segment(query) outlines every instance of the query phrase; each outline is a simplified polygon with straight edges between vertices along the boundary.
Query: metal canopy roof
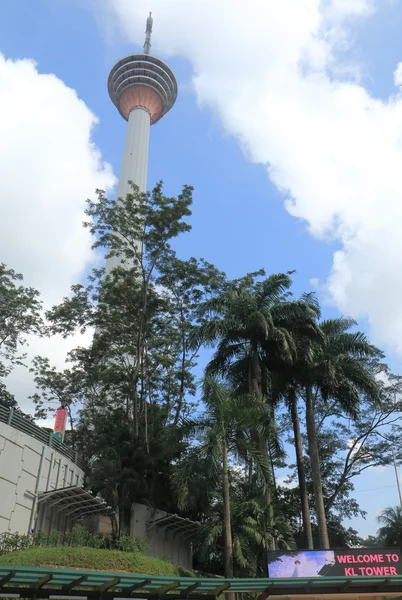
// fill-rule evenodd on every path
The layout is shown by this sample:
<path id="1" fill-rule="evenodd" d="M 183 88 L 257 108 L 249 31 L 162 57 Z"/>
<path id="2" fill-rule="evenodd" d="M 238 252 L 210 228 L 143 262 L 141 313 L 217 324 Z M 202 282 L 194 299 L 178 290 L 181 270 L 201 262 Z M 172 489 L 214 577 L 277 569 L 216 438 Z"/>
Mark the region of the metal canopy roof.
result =
<path id="1" fill-rule="evenodd" d="M 198 532 L 200 527 L 200 523 L 180 516 L 176 514 L 167 514 L 166 516 L 149 521 L 147 525 L 147 530 L 148 530 L 154 527 L 174 530 L 175 535 L 176 534 L 186 538 L 193 538 Z"/>
<path id="2" fill-rule="evenodd" d="M 38 505 L 41 506 L 53 507 L 57 510 L 63 512 L 65 516 L 77 519 L 87 516 L 96 515 L 106 515 L 110 516 L 114 514 L 113 509 L 103 500 L 93 495 L 91 491 L 87 490 L 79 486 L 67 487 L 40 493 L 38 497 Z"/>
<path id="3" fill-rule="evenodd" d="M 31 599 L 42 598 L 61 598 L 79 597 L 93 600 L 97 599 L 108 600 L 115 598 L 145 598 L 149 600 L 171 600 L 186 599 L 200 600 L 215 599 L 224 592 L 251 592 L 261 600 L 271 597 L 307 596 L 312 597 L 338 594 L 355 595 L 379 595 L 383 598 L 395 598 L 402 593 L 402 576 L 382 577 L 337 577 L 329 578 L 323 577 L 311 579 L 300 578 L 286 579 L 238 579 L 175 577 L 162 577 L 137 574 L 39 568 L 29 568 L 0 566 L 0 595 L 9 597 L 13 595 Z"/>

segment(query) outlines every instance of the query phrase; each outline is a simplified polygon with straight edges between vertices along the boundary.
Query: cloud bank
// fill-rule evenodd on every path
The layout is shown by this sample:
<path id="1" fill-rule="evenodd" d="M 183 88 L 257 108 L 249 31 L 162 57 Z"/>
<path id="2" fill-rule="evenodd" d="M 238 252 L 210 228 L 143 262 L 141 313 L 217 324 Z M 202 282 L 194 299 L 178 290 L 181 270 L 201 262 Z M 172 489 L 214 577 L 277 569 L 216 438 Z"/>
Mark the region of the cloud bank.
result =
<path id="1" fill-rule="evenodd" d="M 12 61 L 0 54 L 0 163 L 1 167 L 0 188 L 0 260 L 24 275 L 25 284 L 39 289 L 46 308 L 57 302 L 69 291 L 70 285 L 78 281 L 93 258 L 89 233 L 82 228 L 85 199 L 93 195 L 96 188 L 110 189 L 115 181 L 111 167 L 103 161 L 99 150 L 92 141 L 91 134 L 98 120 L 77 94 L 53 74 L 40 74 L 34 62 L 27 59 Z M 29 356 L 41 353 L 49 357 L 52 363 L 62 369 L 66 352 L 77 343 L 77 339 L 64 341 L 56 337 L 51 340 L 30 340 Z M 8 387 L 16 396 L 22 408 L 29 409 L 27 398 L 34 390 L 31 374 L 19 367 L 8 379 Z M 88 343 L 89 339 L 84 338 L 79 343 Z"/>
<path id="2" fill-rule="evenodd" d="M 398 87 L 386 101 L 372 97 L 362 83 L 361 66 L 347 60 L 354 24 L 366 18 L 375 18 L 375 11 L 389 0 L 252 0 L 246 4 L 243 0 L 176 0 L 168 3 L 164 0 L 154 0 L 152 6 L 155 16 L 153 51 L 158 54 L 183 56 L 192 64 L 194 89 L 200 104 L 208 107 L 218 115 L 226 132 L 236 137 L 250 160 L 266 165 L 270 178 L 284 194 L 286 209 L 295 217 L 304 221 L 311 234 L 321 240 L 338 240 L 340 250 L 334 254 L 332 269 L 325 286 L 328 294 L 340 311 L 355 317 L 368 319 L 374 341 L 402 356 L 402 237 L 400 233 L 402 218 L 402 100 Z M 104 9 L 117 18 L 124 33 L 132 41 L 142 44 L 144 35 L 144 20 L 149 4 L 146 0 L 103 0 Z M 402 84 L 402 67 L 395 64 L 394 82 L 398 86 Z"/>

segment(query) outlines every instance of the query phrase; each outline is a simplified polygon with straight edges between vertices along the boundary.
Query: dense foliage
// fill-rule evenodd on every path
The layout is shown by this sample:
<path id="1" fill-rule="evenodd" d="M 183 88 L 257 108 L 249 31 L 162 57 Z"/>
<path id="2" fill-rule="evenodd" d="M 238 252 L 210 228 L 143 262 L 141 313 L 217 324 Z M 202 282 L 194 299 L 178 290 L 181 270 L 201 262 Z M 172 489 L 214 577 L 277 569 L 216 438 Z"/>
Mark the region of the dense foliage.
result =
<path id="1" fill-rule="evenodd" d="M 348 317 L 323 321 L 317 297 L 311 293 L 293 296 L 293 272 L 266 275 L 263 269 L 232 280 L 214 266 L 199 258 L 180 259 L 173 248 L 175 238 L 190 230 L 192 189 L 186 185 L 177 198 L 165 197 L 160 183 L 151 193 L 141 194 L 134 185 L 130 195 L 116 203 L 99 191 L 97 202 L 88 202 L 86 225 L 94 236 L 94 248 L 104 248 L 111 260 L 108 269 L 95 269 L 84 283 L 73 285 L 70 295 L 46 314 L 46 333 L 69 337 L 78 332 L 93 331 L 91 348 L 76 347 L 68 356 L 68 368 L 59 373 L 52 365 L 51 357 L 36 357 L 31 366 L 37 383 L 36 417 L 45 417 L 60 405 L 69 409 L 70 429 L 65 439 L 87 462 L 87 486 L 107 500 L 119 513 L 118 535 L 123 541 L 130 530 L 133 502 L 144 503 L 200 522 L 200 535 L 195 544 L 197 568 L 211 573 L 255 576 L 265 574 L 265 552 L 276 548 L 353 546 L 361 542 L 356 531 L 343 527 L 343 519 L 363 514 L 353 496 L 354 479 L 367 468 L 392 463 L 392 446 L 400 435 L 400 378 L 390 375 L 381 354 Z M 3 266 L 0 275 L 0 403 L 13 403 L 3 379 L 19 358 L 18 351 L 27 333 L 44 334 L 37 292 L 14 284 L 21 277 Z M 400 545 L 400 532 L 390 522 L 399 522 L 400 514 L 384 513 L 381 536 Z M 213 349 L 203 377 L 197 367 L 198 354 Z M 277 471 L 287 467 L 288 486 Z M 402 461 L 402 452 L 396 448 L 396 461 Z"/>

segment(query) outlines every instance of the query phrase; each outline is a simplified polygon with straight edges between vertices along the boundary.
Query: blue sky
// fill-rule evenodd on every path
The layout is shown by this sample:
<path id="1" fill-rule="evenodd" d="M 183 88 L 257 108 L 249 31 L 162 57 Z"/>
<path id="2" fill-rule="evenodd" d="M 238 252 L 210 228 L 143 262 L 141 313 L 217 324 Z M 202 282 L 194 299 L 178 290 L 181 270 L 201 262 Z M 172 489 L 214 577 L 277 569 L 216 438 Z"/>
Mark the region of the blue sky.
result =
<path id="1" fill-rule="evenodd" d="M 296 0 L 283 0 L 296 11 L 304 4 L 305 28 L 288 24 L 284 15 L 272 7 L 259 11 L 261 23 L 248 25 L 250 8 L 245 10 L 244 29 L 230 13 L 208 8 L 209 2 L 194 1 L 195 19 L 186 16 L 181 0 L 172 0 L 169 12 L 162 1 L 132 3 L 124 0 L 3 0 L 0 7 L 0 52 L 6 60 L 33 59 L 38 65 L 24 88 L 19 88 L 8 104 L 0 105 L 3 116 L 0 126 L 9 137 L 0 158 L 4 178 L 23 144 L 29 150 L 16 171 L 25 175 L 0 189 L 7 230 L 0 245 L 6 263 L 25 273 L 30 283 L 42 289 L 46 303 L 57 301 L 90 266 L 89 242 L 76 231 L 85 199 L 96 186 L 112 188 L 114 182 L 109 165 L 118 177 L 126 125 L 108 98 L 106 83 L 110 68 L 119 57 L 140 50 L 147 10 L 154 9 L 154 51 L 169 62 L 179 82 L 179 98 L 170 113 L 152 129 L 148 185 L 164 179 L 166 194 L 176 194 L 185 182 L 194 186 L 193 230 L 176 243 L 181 257 L 202 256 L 235 278 L 263 266 L 268 273 L 296 269 L 294 294 L 312 289 L 311 279 L 319 280 L 326 317 L 346 312 L 358 316 L 360 325 L 387 348 L 392 369 L 400 369 L 402 318 L 398 297 L 402 284 L 398 252 L 400 171 L 390 182 L 388 167 L 394 173 L 402 158 L 401 140 L 392 137 L 402 124 L 394 73 L 402 56 L 399 26 L 402 18 L 402 1 L 356 0 L 356 14 L 350 15 L 341 0 L 305 0 L 296 6 Z M 378 510 L 397 501 L 393 471 L 388 470 L 362 474 L 356 481 L 357 498 L 368 513 L 367 521 L 352 522 L 362 534 L 375 533 Z M 244 54 L 266 53 L 266 61 L 261 60 L 258 73 L 246 72 L 229 61 L 232 54 L 239 65 Z M 16 392 L 26 396 L 32 381 L 21 375 L 13 382 Z M 290 62 L 299 50 L 304 70 L 321 78 L 301 76 Z M 41 80 L 43 99 L 32 107 L 30 86 Z M 47 188 L 30 173 L 33 166 L 53 182 Z M 20 112 L 9 118 L 24 93 L 27 89 L 19 110 L 24 112 L 27 124 L 19 126 Z M 377 292 L 387 263 L 391 270 L 383 293 Z M 295 199 L 294 217 L 283 205 L 286 198 Z M 66 347 L 61 344 L 49 350 L 60 360 Z M 38 74 L 52 74 L 65 85 L 38 78 Z M 343 252 L 341 266 L 334 269 L 334 252 Z M 29 122 L 41 121 L 40 129 L 30 132 Z M 12 232 L 21 225 L 23 244 Z M 73 89 L 86 106 L 71 96 L 66 87 Z M 46 115 L 54 110 L 55 119 L 50 126 Z M 280 30 L 277 37 L 270 28 L 273 21 Z M 8 74 L 21 78 L 10 63 Z M 370 144 L 379 151 L 364 155 Z M 244 6 L 236 0 L 232 7 L 240 11 Z M 322 18 L 321 28 L 314 30 L 317 17 Z M 178 20 L 186 19 L 187 34 Z M 216 57 L 211 56 L 211 45 L 216 44 Z M 243 44 L 242 55 L 237 56 L 237 46 Z M 262 6 L 259 0 L 253 0 L 256 10 Z M 91 112 L 99 121 L 93 126 Z M 11 84 L 2 88 L 5 97 Z M 64 197 L 57 189 L 65 185 Z M 34 251 L 35 260 L 26 258 Z M 329 49 L 322 41 L 329 38 Z"/>

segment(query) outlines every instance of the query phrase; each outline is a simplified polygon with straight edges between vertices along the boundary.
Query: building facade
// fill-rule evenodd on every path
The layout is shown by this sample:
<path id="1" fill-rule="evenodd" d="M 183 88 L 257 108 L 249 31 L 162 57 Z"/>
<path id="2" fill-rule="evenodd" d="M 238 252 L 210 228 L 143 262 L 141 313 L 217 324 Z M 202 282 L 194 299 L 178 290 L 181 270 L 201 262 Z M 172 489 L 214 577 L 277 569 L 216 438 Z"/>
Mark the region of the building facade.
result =
<path id="1" fill-rule="evenodd" d="M 35 425 L 28 420 L 13 411 L 0 406 L 0 533 L 11 533 L 28 534 L 37 526 L 38 502 L 40 495 L 51 490 L 73 487 L 81 487 L 84 483 L 84 471 L 78 457 L 67 447 L 59 441 L 54 439 L 53 432 L 49 432 Z M 64 520 L 60 521 L 54 520 L 54 527 L 65 525 Z"/>

